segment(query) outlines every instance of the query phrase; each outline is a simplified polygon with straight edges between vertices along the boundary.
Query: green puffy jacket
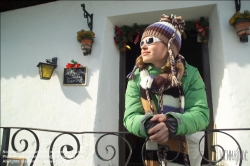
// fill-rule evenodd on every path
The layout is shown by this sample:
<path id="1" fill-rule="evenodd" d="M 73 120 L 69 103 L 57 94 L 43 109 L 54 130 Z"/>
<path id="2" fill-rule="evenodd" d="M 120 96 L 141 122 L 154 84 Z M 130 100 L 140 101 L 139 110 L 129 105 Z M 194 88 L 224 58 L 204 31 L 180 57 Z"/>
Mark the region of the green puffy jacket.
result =
<path id="1" fill-rule="evenodd" d="M 206 94 L 205 89 L 205 85 L 200 75 L 198 70 L 194 67 L 186 63 L 185 67 L 187 71 L 187 75 L 183 77 L 181 81 L 182 83 L 185 99 L 185 114 L 170 112 L 165 115 L 171 115 L 177 120 L 178 124 L 177 135 L 184 135 L 191 134 L 206 128 L 209 122 L 209 107 L 208 109 Z M 129 81 L 127 86 L 125 98 L 125 110 L 123 122 L 124 126 L 126 127 L 128 131 L 140 137 L 147 137 L 145 130 L 141 126 L 141 122 L 145 114 L 143 108 L 140 97 L 140 78 L 139 69 L 137 69 L 134 74 L 135 74 L 135 78 Z M 148 71 L 150 75 L 158 75 L 161 73 L 161 69 L 152 67 L 149 64 Z M 153 95 L 153 101 L 158 109 L 158 104 L 157 95 Z"/>

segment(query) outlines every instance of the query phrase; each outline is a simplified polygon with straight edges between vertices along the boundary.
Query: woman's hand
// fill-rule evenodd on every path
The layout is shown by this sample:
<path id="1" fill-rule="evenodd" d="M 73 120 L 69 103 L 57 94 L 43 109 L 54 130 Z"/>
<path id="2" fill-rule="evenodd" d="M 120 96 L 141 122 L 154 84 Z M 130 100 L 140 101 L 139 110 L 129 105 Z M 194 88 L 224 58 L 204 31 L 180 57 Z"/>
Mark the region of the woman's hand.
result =
<path id="1" fill-rule="evenodd" d="M 158 115 L 154 115 L 152 119 L 149 121 L 156 121 L 160 122 L 148 131 L 148 134 L 151 135 L 149 138 L 151 141 L 156 142 L 160 144 L 163 144 L 167 142 L 169 138 L 169 132 L 167 127 L 166 126 L 165 121 L 167 120 L 166 115 L 162 114 L 156 114 Z"/>

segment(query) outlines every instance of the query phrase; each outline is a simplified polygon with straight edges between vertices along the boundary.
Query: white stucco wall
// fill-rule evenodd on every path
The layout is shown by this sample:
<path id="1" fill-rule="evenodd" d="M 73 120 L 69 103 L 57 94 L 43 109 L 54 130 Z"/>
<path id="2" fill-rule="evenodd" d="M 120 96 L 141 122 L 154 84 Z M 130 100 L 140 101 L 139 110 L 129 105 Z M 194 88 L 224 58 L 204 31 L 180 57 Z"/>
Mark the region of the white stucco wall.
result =
<path id="1" fill-rule="evenodd" d="M 214 26 L 210 34 L 213 38 L 210 42 L 210 62 L 211 78 L 212 92 L 214 115 L 214 119 L 218 129 L 229 128 L 249 128 L 250 126 L 249 120 L 250 116 L 249 111 L 250 106 L 249 102 L 250 100 L 249 95 L 250 88 L 247 83 L 250 79 L 250 75 L 249 71 L 250 65 L 250 43 L 242 43 L 240 42 L 235 30 L 232 26 L 228 26 L 228 19 L 232 16 L 232 12 L 235 7 L 233 3 L 220 3 L 218 6 L 218 10 L 213 12 L 209 20 L 211 26 Z M 230 152 L 234 151 L 234 154 L 239 155 L 235 142 L 224 134 L 217 134 L 217 143 L 223 147 L 226 151 L 224 165 L 235 165 L 240 161 L 237 159 L 232 159 L 230 156 Z M 245 131 L 228 131 L 227 133 L 232 135 L 239 143 L 243 152 L 243 165 L 249 165 L 250 151 L 249 143 L 245 140 L 250 140 L 250 133 Z M 249 10 L 250 6 L 250 2 L 242 1 L 241 4 L 241 11 Z M 227 161 L 231 159 L 231 161 Z"/>
<path id="2" fill-rule="evenodd" d="M 2 13 L 1 14 L 1 126 L 10 126 L 40 128 L 57 130 L 72 131 L 118 131 L 118 125 L 122 121 L 118 119 L 119 111 L 119 52 L 113 40 L 114 32 L 114 25 L 127 25 L 131 26 L 135 23 L 142 24 L 148 24 L 159 20 L 161 13 L 182 15 L 185 20 L 198 19 L 201 15 L 209 18 L 211 32 L 210 34 L 209 49 L 214 118 L 218 128 L 227 128 L 250 127 L 249 121 L 250 115 L 247 111 L 250 107 L 249 96 L 250 88 L 246 85 L 249 80 L 250 60 L 249 54 L 250 50 L 250 42 L 241 44 L 233 27 L 229 26 L 228 21 L 235 10 L 234 1 L 205 1 L 179 2 L 163 1 L 155 2 L 107 1 L 101 2 L 79 1 L 60 1 Z M 97 158 L 94 152 L 94 143 L 98 135 L 88 134 L 77 136 L 81 144 L 80 154 L 73 161 L 65 161 L 60 156 L 56 156 L 57 165 L 104 165 L 118 165 L 118 154 L 112 161 L 104 162 Z M 62 85 L 63 67 L 73 59 L 77 61 L 88 68 L 87 86 L 68 86 Z M 91 56 L 83 56 L 80 45 L 76 40 L 76 32 L 82 29 L 88 29 L 87 20 L 83 17 L 82 2 L 86 5 L 87 12 L 94 14 L 94 21 L 93 30 L 96 34 Z M 36 64 L 58 56 L 58 65 L 50 81 L 40 80 Z M 48 163 L 47 155 L 50 144 L 57 134 L 38 132 L 40 143 L 40 153 L 35 165 L 42 165 Z M 250 151 L 249 146 L 246 140 L 250 140 L 250 132 L 230 132 L 238 141 L 244 150 Z M 76 147 L 75 141 L 70 136 L 61 136 L 55 144 L 58 154 L 62 145 L 69 144 Z M 105 143 L 114 145 L 118 151 L 118 142 L 116 137 L 110 137 L 101 144 L 101 156 L 109 158 L 112 154 L 112 150 L 107 154 L 103 147 Z M 224 136 L 217 135 L 217 142 L 229 151 L 237 148 L 229 141 L 225 141 Z M 24 132 L 18 136 L 24 135 L 32 140 L 28 150 L 31 153 L 35 146 L 33 137 Z M 13 156 L 26 157 L 30 163 L 31 154 L 17 154 L 10 152 Z M 250 2 L 242 1 L 241 10 L 249 9 Z M 74 156 L 74 152 L 66 153 L 69 158 Z M 243 161 L 244 165 L 250 165 L 249 161 Z M 24 147 L 19 144 L 19 151 Z M 230 165 L 233 161 L 225 161 Z M 20 139 L 17 138 L 17 146 Z M 250 152 L 247 156 L 250 160 Z"/>

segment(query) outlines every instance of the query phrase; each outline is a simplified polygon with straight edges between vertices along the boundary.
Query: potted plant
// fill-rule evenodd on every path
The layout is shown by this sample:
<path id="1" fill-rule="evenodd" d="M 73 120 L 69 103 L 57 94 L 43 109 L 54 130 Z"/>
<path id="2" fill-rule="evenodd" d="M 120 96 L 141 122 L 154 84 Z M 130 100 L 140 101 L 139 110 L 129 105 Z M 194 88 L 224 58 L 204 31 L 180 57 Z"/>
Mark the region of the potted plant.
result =
<path id="1" fill-rule="evenodd" d="M 250 24 L 250 12 L 247 10 L 243 11 L 245 12 L 240 12 L 238 11 L 230 18 L 229 23 L 230 25 L 234 26 L 237 32 L 237 34 L 240 38 L 240 41 L 243 42 L 248 42 L 248 35 L 250 35 L 250 28 L 249 30 Z"/>
<path id="2" fill-rule="evenodd" d="M 80 44 L 81 42 L 81 48 L 84 52 L 83 51 L 84 55 L 87 55 L 91 53 L 92 44 L 94 40 L 95 34 L 93 31 L 86 31 L 83 29 L 77 32 L 77 40 Z"/>

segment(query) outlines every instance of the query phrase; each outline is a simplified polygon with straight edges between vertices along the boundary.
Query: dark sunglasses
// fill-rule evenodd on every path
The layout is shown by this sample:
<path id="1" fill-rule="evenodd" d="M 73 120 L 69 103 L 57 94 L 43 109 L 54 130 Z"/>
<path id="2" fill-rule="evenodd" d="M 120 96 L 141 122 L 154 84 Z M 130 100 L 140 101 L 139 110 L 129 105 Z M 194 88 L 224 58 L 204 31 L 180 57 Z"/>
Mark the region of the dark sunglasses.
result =
<path id="1" fill-rule="evenodd" d="M 148 37 L 141 41 L 140 43 L 140 47 L 143 47 L 141 46 L 145 44 L 144 43 L 148 46 L 156 42 L 160 42 L 161 40 L 153 36 L 152 37 Z"/>

